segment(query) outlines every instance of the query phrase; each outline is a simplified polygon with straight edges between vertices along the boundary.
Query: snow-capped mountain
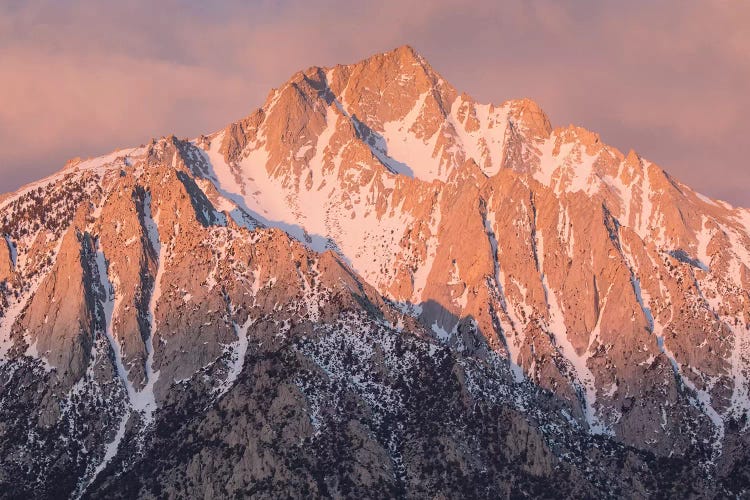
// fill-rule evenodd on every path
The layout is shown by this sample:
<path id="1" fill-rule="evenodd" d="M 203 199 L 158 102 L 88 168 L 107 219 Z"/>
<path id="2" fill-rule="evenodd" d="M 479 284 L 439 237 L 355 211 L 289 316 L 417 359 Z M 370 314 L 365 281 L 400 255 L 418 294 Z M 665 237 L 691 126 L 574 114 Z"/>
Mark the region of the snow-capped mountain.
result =
<path id="1" fill-rule="evenodd" d="M 540 106 L 526 99 L 486 106 L 457 91 L 408 46 L 351 65 L 308 69 L 271 92 L 261 108 L 223 130 L 188 141 L 170 137 L 94 159 L 70 161 L 61 172 L 0 199 L 0 485 L 6 496 L 380 496 L 719 496 L 748 494 L 750 479 L 747 430 L 750 395 L 750 212 L 700 195 L 633 151 L 625 155 L 582 127 L 553 128 Z"/>

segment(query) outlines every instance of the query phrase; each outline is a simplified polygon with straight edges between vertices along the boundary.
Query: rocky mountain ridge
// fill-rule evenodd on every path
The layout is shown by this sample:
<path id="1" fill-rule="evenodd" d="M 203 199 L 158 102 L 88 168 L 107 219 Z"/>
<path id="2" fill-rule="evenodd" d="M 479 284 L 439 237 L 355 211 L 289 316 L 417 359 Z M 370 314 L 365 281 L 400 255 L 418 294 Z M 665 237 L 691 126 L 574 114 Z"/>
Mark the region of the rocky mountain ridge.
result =
<path id="1" fill-rule="evenodd" d="M 486 106 L 455 90 L 411 48 L 403 47 L 356 64 L 299 71 L 249 116 L 215 133 L 189 141 L 171 137 L 95 159 L 70 161 L 63 171 L 0 200 L 0 384 L 1 483 L 9 496 L 160 495 L 213 497 L 233 494 L 323 496 L 431 496 L 437 493 L 479 496 L 551 495 L 563 490 L 569 496 L 744 495 L 748 487 L 746 428 L 750 403 L 750 211 L 705 198 L 632 151 L 624 155 L 581 127 L 554 128 L 539 106 L 527 99 Z"/>

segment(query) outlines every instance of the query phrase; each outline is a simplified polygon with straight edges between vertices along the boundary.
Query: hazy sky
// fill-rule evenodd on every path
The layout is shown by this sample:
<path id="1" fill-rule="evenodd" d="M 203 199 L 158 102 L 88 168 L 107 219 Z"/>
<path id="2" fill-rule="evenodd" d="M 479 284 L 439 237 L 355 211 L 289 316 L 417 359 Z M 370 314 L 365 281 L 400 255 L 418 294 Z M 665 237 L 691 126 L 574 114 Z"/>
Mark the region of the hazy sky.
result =
<path id="1" fill-rule="evenodd" d="M 407 43 L 416 48 L 449 82 L 483 102 L 501 102 L 509 98 L 529 97 L 540 103 L 555 126 L 575 123 L 600 133 L 604 141 L 626 151 L 633 148 L 701 192 L 750 207 L 750 126 L 750 1 L 657 1 L 435 1 L 381 0 L 376 2 L 326 1 L 132 1 L 0 0 L 0 193 L 60 169 L 68 158 L 94 156 L 171 133 L 182 137 L 211 132 L 247 114 L 261 104 L 270 89 L 283 83 L 296 71 L 314 65 L 346 64 Z"/>

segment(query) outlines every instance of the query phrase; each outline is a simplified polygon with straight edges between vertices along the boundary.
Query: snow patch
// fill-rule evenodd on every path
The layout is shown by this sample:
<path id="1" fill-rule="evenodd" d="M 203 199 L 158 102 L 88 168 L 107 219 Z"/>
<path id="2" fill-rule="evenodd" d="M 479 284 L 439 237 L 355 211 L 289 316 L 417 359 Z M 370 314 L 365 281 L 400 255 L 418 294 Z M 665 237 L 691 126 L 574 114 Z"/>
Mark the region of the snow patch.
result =
<path id="1" fill-rule="evenodd" d="M 451 333 L 445 330 L 442 326 L 438 324 L 437 319 L 431 326 L 432 331 L 437 337 L 440 341 L 444 343 L 448 341 L 451 337 Z"/>
<path id="2" fill-rule="evenodd" d="M 230 362 L 227 376 L 223 383 L 214 390 L 219 398 L 228 391 L 234 384 L 243 369 L 249 343 L 247 333 L 249 329 L 255 321 L 253 318 L 249 317 L 245 323 L 241 326 L 233 321 L 233 328 L 237 336 L 237 340 L 226 348 L 230 356 Z"/>
<path id="3" fill-rule="evenodd" d="M 159 213 L 153 216 L 149 197 L 149 203 L 144 203 L 145 211 L 145 223 L 152 249 L 157 258 L 157 271 L 155 276 L 148 307 L 149 328 L 149 335 L 145 342 L 145 348 L 147 356 L 145 365 L 146 379 L 146 385 L 131 398 L 132 405 L 135 410 L 143 413 L 145 426 L 149 426 L 153 419 L 153 414 L 157 406 L 154 390 L 154 386 L 158 378 L 159 372 L 153 372 L 154 350 L 154 337 L 157 331 L 156 324 L 156 307 L 161 295 L 161 282 L 166 265 L 167 247 L 161 243 L 158 227 Z"/>
<path id="4" fill-rule="evenodd" d="M 11 264 L 14 269 L 16 268 L 18 256 L 18 252 L 16 244 L 12 241 L 8 235 L 5 235 L 4 238 L 8 248 L 11 260 Z"/>

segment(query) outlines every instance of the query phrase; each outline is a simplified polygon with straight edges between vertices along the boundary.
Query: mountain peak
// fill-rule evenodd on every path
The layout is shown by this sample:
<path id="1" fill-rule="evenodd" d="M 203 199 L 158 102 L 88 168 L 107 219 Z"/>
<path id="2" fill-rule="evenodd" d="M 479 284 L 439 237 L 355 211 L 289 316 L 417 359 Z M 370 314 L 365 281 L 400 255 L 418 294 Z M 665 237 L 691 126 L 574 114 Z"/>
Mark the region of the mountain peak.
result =
<path id="1" fill-rule="evenodd" d="M 392 58 L 396 59 L 402 63 L 426 63 L 425 59 L 410 45 L 406 44 L 398 47 L 390 51 L 383 54 L 386 57 Z"/>
<path id="2" fill-rule="evenodd" d="M 346 66 L 350 68 L 359 68 L 380 71 L 396 80 L 407 78 L 412 78 L 418 75 L 420 80 L 425 79 L 434 85 L 441 81 L 445 82 L 424 57 L 420 54 L 410 45 L 403 45 L 390 51 L 374 55 L 366 58 L 357 63 Z M 371 72 L 366 70 L 365 75 Z"/>
<path id="3" fill-rule="evenodd" d="M 716 483 L 734 487 L 750 459 L 747 437 L 750 391 L 750 214 L 701 197 L 634 153 L 623 156 L 584 128 L 569 126 L 553 130 L 539 104 L 527 98 L 486 105 L 452 89 L 411 46 L 406 45 L 349 65 L 300 71 L 271 95 L 262 109 L 214 134 L 189 141 L 170 136 L 97 158 L 72 161 L 68 169 L 0 200 L 0 489 L 10 497 L 154 496 L 159 491 L 188 496 L 184 490 L 274 496 L 418 496 L 483 497 L 490 491 L 559 493 L 561 497 L 617 497 L 634 485 L 653 485 L 642 496 L 684 496 L 675 483 L 701 497 L 747 497 L 714 489 Z M 436 438 L 451 452 L 449 467 L 440 467 Z M 211 472 L 194 465 L 195 442 Z M 487 443 L 496 443 L 499 453 L 487 453 Z"/>
<path id="4" fill-rule="evenodd" d="M 524 127 L 536 137 L 545 138 L 550 135 L 552 128 L 549 118 L 537 102 L 528 98 L 522 98 L 509 101 L 510 107 L 510 116 L 514 118 L 517 123 L 521 123 Z"/>

